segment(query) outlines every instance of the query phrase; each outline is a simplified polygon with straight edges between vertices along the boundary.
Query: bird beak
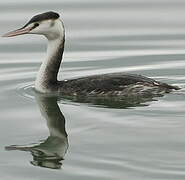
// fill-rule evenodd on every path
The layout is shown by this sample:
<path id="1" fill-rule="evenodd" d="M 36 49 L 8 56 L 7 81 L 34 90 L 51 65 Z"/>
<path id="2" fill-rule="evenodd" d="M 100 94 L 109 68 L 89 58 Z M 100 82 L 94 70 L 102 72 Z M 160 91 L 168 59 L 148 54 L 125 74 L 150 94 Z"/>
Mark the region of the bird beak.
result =
<path id="1" fill-rule="evenodd" d="M 3 37 L 11 37 L 20 35 L 29 33 L 32 29 L 31 27 L 26 27 L 24 28 L 25 27 L 18 29 L 7 33 L 2 36 Z"/>

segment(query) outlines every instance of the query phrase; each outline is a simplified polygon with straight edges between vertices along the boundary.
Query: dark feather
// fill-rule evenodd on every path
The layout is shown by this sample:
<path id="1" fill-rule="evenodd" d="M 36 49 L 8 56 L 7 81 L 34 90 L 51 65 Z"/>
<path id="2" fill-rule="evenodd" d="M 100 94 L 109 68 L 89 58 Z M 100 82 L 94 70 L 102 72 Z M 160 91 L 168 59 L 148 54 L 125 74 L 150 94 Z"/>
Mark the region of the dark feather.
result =
<path id="1" fill-rule="evenodd" d="M 48 12 L 42 13 L 35 16 L 31 18 L 31 20 L 23 27 L 25 27 L 30 24 L 36 22 L 37 22 L 45 20 L 54 19 L 58 19 L 60 17 L 58 13 L 50 11 Z"/>

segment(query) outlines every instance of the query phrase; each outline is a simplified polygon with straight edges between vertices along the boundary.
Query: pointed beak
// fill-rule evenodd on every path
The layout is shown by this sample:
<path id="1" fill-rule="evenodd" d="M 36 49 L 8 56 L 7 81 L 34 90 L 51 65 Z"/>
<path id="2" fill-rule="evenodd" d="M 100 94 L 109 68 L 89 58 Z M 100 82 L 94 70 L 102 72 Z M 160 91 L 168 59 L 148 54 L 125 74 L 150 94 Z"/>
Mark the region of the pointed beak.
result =
<path id="1" fill-rule="evenodd" d="M 20 35 L 29 33 L 32 29 L 31 27 L 26 27 L 24 28 L 25 27 L 18 29 L 7 33 L 2 36 L 3 37 L 11 37 Z"/>

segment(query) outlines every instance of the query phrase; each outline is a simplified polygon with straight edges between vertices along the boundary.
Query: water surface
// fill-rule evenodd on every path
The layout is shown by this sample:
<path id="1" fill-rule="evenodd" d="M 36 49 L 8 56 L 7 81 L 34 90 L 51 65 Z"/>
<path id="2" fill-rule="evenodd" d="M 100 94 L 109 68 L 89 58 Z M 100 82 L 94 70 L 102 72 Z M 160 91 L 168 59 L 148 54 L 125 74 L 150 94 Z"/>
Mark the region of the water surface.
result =
<path id="1" fill-rule="evenodd" d="M 179 180 L 185 178 L 185 94 L 184 88 L 185 76 L 184 70 L 185 66 L 185 32 L 184 13 L 185 4 L 184 0 L 153 0 L 149 1 L 143 0 L 106 0 L 88 2 L 84 0 L 58 0 L 39 2 L 35 0 L 31 2 L 26 2 L 22 0 L 0 2 L 1 17 L 0 15 L 1 34 L 21 26 L 33 15 L 49 10 L 53 10 L 60 13 L 66 28 L 66 45 L 63 64 L 59 75 L 60 79 L 77 77 L 103 73 L 120 72 L 125 72 L 141 74 L 168 83 L 182 87 L 180 91 L 169 94 L 146 103 L 147 106 L 141 106 L 125 109 L 106 108 L 87 104 L 74 103 L 63 99 L 58 102 L 54 99 L 48 101 L 48 97 L 42 97 L 35 95 L 31 88 L 34 83 L 35 77 L 41 62 L 44 58 L 44 52 L 46 48 L 46 40 L 39 36 L 27 35 L 9 39 L 0 38 L 0 111 L 1 115 L 0 128 L 0 173 L 2 179 L 42 179 L 46 180 L 53 179 L 57 180 L 62 179 L 90 179 L 115 180 L 130 179 L 134 180 L 167 179 Z M 55 107 L 51 114 L 44 114 L 44 110 L 51 106 Z M 57 133 L 60 139 L 53 139 Z M 15 147 L 19 147 L 20 151 L 14 151 Z"/>

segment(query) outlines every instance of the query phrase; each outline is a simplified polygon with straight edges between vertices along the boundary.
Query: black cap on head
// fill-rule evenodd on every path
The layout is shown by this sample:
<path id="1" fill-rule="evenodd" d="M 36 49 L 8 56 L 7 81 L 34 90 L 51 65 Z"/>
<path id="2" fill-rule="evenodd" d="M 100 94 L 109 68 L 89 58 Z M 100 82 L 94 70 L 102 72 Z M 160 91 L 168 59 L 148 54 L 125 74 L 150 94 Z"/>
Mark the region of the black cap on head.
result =
<path id="1" fill-rule="evenodd" d="M 48 12 L 44 12 L 46 13 L 39 14 L 31 18 L 31 19 L 26 25 L 30 24 L 31 23 L 45 20 L 54 19 L 58 19 L 60 17 L 58 13 L 50 11 Z"/>

